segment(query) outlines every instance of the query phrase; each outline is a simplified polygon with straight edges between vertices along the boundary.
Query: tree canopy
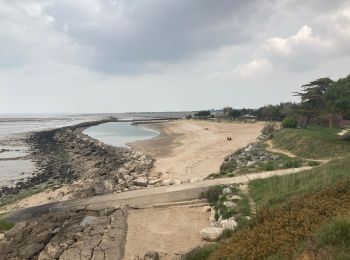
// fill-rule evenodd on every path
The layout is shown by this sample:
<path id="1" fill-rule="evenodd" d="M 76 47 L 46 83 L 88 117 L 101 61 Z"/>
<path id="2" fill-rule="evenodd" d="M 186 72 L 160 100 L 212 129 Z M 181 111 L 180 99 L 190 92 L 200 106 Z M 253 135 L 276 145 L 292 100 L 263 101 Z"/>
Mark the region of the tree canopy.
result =
<path id="1" fill-rule="evenodd" d="M 342 78 L 335 82 L 329 89 L 326 94 L 326 96 L 330 110 L 336 113 L 340 113 L 341 114 L 346 118 L 350 119 L 350 75 L 345 78 Z"/>

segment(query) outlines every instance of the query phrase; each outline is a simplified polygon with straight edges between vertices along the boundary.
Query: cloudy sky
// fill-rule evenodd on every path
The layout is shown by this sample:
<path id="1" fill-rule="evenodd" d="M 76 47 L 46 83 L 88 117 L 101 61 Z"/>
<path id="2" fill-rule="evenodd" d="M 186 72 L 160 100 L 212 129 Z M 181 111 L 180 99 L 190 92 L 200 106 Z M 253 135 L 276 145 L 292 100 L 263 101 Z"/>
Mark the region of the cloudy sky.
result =
<path id="1" fill-rule="evenodd" d="M 228 106 L 241 107 L 256 107 L 295 99 L 291 92 L 298 90 L 302 84 L 317 78 L 326 76 L 336 79 L 350 74 L 350 0 L 189 0 L 0 0 L 0 113 L 101 112 L 193 110 Z"/>

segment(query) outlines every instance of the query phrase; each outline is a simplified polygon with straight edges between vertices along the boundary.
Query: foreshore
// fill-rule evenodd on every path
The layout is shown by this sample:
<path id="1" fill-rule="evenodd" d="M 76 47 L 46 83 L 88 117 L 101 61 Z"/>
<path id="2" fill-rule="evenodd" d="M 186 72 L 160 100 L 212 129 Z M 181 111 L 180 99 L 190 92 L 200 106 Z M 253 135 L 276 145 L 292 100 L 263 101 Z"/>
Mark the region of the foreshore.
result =
<path id="1" fill-rule="evenodd" d="M 112 192 L 120 192 L 129 190 L 142 188 L 147 186 L 147 174 L 153 163 L 153 160 L 129 149 L 106 145 L 84 134 L 82 131 L 88 127 L 104 123 L 118 121 L 114 118 L 83 123 L 58 129 L 36 132 L 29 134 L 26 141 L 30 149 L 30 159 L 36 163 L 37 169 L 32 176 L 24 181 L 19 181 L 12 187 L 5 186 L 0 188 L 0 199 L 3 206 L 0 210 L 1 213 L 19 208 L 39 205 L 48 202 L 99 195 Z M 139 182 L 133 181 L 139 178 Z"/>
<path id="2" fill-rule="evenodd" d="M 195 181 L 203 179 L 213 173 L 218 173 L 221 165 L 227 155 L 238 149 L 243 147 L 250 143 L 254 142 L 260 134 L 265 122 L 259 122 L 252 124 L 247 124 L 235 122 L 215 122 L 199 120 L 180 120 L 161 123 L 144 124 L 149 128 L 159 131 L 161 133 L 158 137 L 147 140 L 137 141 L 130 144 L 133 149 L 148 155 L 155 159 L 154 166 L 150 172 L 150 177 L 158 177 L 164 180 L 172 179 L 183 182 Z M 229 142 L 226 137 L 232 137 Z"/>
<path id="3" fill-rule="evenodd" d="M 125 192 L 133 190 L 172 185 L 184 182 L 193 182 L 201 180 L 211 173 L 218 172 L 225 156 L 255 140 L 259 135 L 264 123 L 246 124 L 231 122 L 217 122 L 186 120 L 159 122 L 142 122 L 147 127 L 161 132 L 158 137 L 146 141 L 137 141 L 130 144 L 131 149 L 106 145 L 84 134 L 83 131 L 86 127 L 106 122 L 109 120 L 86 123 L 48 131 L 33 133 L 28 140 L 31 150 L 31 157 L 37 164 L 39 169 L 35 176 L 27 182 L 20 183 L 13 190 L 6 189 L 6 197 L 11 197 L 16 193 L 27 195 L 29 190 L 35 194 L 3 207 L 1 213 L 56 201 L 90 197 L 111 193 Z M 23 251 L 12 250 L 7 244 L 2 247 L 0 242 L 0 253 L 9 257 L 36 257 L 43 260 L 49 254 L 57 253 L 61 259 L 72 259 L 86 253 L 86 259 L 102 254 L 99 259 L 115 259 L 106 257 L 113 255 L 132 257 L 136 254 L 143 255 L 146 250 L 156 250 L 163 254 L 163 259 L 171 259 L 203 243 L 199 231 L 209 224 L 209 214 L 200 207 L 196 208 L 187 207 L 177 208 L 133 210 L 126 208 L 113 208 L 95 209 L 91 207 L 78 208 L 72 211 L 44 215 L 35 220 L 24 221 L 23 226 L 17 226 L 7 236 L 7 241 L 13 244 L 20 244 Z M 43 233 L 45 229 L 49 229 L 45 237 L 32 238 L 31 242 L 21 237 L 22 232 Z M 173 223 L 168 218 L 176 213 L 178 221 Z M 232 137 L 231 141 L 226 140 L 228 136 Z M 61 225 L 66 227 L 56 230 Z M 111 226 L 113 220 L 116 224 Z"/>

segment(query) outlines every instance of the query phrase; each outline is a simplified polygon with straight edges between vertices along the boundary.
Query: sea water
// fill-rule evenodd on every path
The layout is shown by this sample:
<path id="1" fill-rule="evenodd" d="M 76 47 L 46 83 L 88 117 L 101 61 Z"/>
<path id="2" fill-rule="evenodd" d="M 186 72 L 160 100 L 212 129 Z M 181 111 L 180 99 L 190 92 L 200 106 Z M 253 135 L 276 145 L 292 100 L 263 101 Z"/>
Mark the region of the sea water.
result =
<path id="1" fill-rule="evenodd" d="M 90 127 L 85 130 L 84 133 L 95 139 L 107 144 L 120 147 L 127 147 L 127 144 L 136 141 L 141 140 L 145 140 L 150 139 L 159 135 L 160 132 L 146 128 L 141 125 L 134 125 L 130 122 L 110 122 Z"/>

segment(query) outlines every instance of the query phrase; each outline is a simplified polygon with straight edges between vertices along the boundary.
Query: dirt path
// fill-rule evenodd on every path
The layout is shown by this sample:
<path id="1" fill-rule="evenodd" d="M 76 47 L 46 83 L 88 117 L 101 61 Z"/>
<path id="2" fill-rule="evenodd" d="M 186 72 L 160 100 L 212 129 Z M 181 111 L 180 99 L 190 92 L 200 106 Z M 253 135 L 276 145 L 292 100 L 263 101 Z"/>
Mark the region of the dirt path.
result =
<path id="1" fill-rule="evenodd" d="M 274 146 L 272 142 L 272 140 L 267 140 L 266 143 L 269 146 L 266 149 L 269 151 L 276 153 L 284 154 L 285 155 L 289 157 L 293 157 L 291 158 L 297 157 L 297 156 L 289 151 L 285 150 L 279 149 L 275 147 Z"/>
<path id="2" fill-rule="evenodd" d="M 147 251 L 158 251 L 162 259 L 179 259 L 179 254 L 184 253 L 195 247 L 204 243 L 201 238 L 199 231 L 209 225 L 209 212 L 203 212 L 203 207 L 170 207 L 172 208 L 157 209 L 153 208 L 147 209 L 129 211 L 128 222 L 128 232 L 124 259 L 128 260 L 137 254 L 142 258 Z"/>
<path id="3" fill-rule="evenodd" d="M 154 168 L 150 174 L 154 176 L 161 174 L 162 179 L 174 178 L 183 181 L 197 178 L 202 179 L 213 173 L 217 173 L 226 155 L 254 141 L 259 136 L 265 123 L 260 122 L 251 124 L 228 122 L 215 122 L 187 120 L 180 120 L 178 121 L 146 126 L 162 131 L 161 137 L 145 141 L 140 141 L 129 144 L 134 148 L 140 150 L 153 156 L 156 160 Z M 233 140 L 227 141 L 229 135 Z"/>
<path id="4" fill-rule="evenodd" d="M 274 146 L 271 140 L 269 140 L 265 142 L 268 146 L 266 149 L 269 151 L 276 153 L 284 154 L 285 155 L 292 158 L 298 157 L 298 156 L 287 150 L 277 149 L 279 148 L 274 147 Z M 330 159 L 313 159 L 303 158 L 305 160 L 314 161 L 324 164 L 322 163 L 326 163 L 330 161 Z"/>

